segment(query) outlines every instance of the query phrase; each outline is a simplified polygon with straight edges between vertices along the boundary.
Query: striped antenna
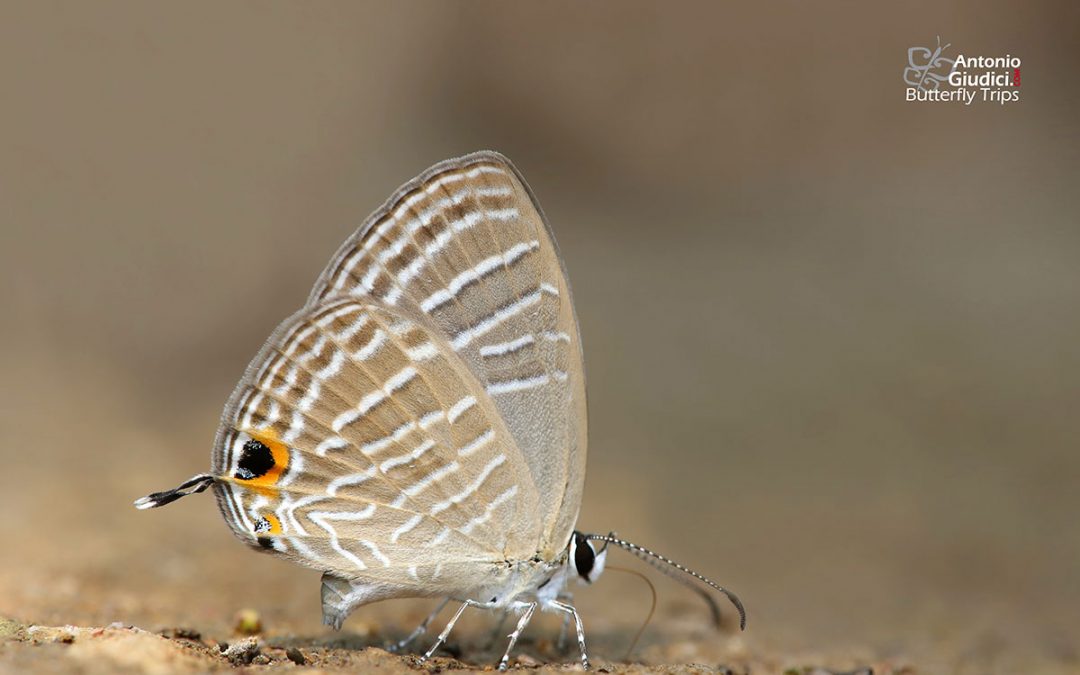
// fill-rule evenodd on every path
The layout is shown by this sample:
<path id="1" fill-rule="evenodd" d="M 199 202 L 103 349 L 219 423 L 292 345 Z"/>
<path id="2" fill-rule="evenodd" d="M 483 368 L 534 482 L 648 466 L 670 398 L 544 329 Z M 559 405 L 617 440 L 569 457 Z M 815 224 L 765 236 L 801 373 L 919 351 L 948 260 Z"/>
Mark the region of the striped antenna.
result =
<path id="1" fill-rule="evenodd" d="M 741 631 L 746 629 L 746 611 L 741 601 L 734 593 L 719 585 L 702 575 L 662 555 L 633 543 L 617 537 L 613 532 L 606 535 L 590 534 L 585 536 L 588 541 L 599 541 L 616 545 L 642 559 L 663 573 L 695 591 L 706 601 L 712 614 L 714 624 L 720 626 L 720 610 L 714 599 L 709 593 L 686 577 L 689 576 L 721 593 L 735 606 L 740 618 L 739 624 Z M 672 568 L 683 574 L 679 575 L 673 572 Z"/>

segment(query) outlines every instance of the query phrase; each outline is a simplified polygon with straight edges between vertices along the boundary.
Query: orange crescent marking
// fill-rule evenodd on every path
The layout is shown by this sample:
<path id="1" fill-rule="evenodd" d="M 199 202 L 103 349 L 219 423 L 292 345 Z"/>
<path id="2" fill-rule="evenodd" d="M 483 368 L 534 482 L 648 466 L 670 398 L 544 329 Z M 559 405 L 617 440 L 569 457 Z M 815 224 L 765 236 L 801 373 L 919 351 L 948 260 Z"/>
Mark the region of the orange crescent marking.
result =
<path id="1" fill-rule="evenodd" d="M 238 478 L 238 482 L 242 485 L 250 487 L 260 494 L 269 497 L 276 497 L 278 493 L 276 485 L 289 466 L 289 452 L 287 446 L 278 439 L 272 430 L 247 431 L 252 438 L 262 443 L 270 449 L 274 464 L 264 475 L 247 480 Z M 278 533 L 280 533 L 280 523 L 278 523 Z M 276 522 L 276 518 L 270 522 Z M 273 517 L 268 515 L 268 519 Z"/>

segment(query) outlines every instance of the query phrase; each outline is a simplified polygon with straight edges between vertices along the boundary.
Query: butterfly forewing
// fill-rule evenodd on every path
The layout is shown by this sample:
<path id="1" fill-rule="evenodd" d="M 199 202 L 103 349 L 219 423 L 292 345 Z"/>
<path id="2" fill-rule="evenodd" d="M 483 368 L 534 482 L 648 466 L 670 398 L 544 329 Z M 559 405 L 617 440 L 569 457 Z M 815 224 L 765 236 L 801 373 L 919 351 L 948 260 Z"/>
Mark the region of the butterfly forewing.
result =
<path id="1" fill-rule="evenodd" d="M 566 546 L 580 506 L 586 451 L 585 394 L 581 347 L 569 286 L 551 233 L 526 183 L 506 159 L 494 153 L 479 153 L 439 164 L 404 186 L 336 253 L 313 290 L 308 304 L 317 305 L 338 297 L 371 297 L 424 318 L 473 374 L 507 426 L 527 464 L 541 497 L 539 508 L 544 532 L 532 548 L 552 557 Z"/>
<path id="2" fill-rule="evenodd" d="M 388 307 L 374 298 L 338 298 L 301 311 L 278 330 L 255 361 L 228 406 L 214 457 L 214 472 L 231 478 L 217 484 L 222 510 L 238 535 L 316 568 L 372 577 L 377 570 L 395 567 L 429 568 L 443 562 L 500 559 L 535 540 L 543 528 L 536 514 L 539 494 L 503 420 L 484 397 L 481 385 L 439 334 L 403 308 Z"/>

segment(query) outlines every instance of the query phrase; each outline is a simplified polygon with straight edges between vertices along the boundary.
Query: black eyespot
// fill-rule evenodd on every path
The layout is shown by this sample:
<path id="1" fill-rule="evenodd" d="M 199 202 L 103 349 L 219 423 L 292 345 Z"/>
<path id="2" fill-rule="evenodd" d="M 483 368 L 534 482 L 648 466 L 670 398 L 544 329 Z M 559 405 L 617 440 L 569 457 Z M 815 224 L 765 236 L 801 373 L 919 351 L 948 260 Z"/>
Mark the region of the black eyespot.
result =
<path id="1" fill-rule="evenodd" d="M 265 444 L 255 439 L 250 439 L 244 444 L 235 477 L 242 480 L 251 480 L 265 475 L 275 464 L 272 452 Z"/>
<path id="2" fill-rule="evenodd" d="M 577 571 L 581 577 L 587 580 L 589 574 L 593 569 L 595 561 L 595 553 L 591 545 L 584 535 L 575 533 L 576 544 L 575 548 L 574 561 Z"/>
<path id="3" fill-rule="evenodd" d="M 256 541 L 258 545 L 262 548 L 267 549 L 273 549 L 273 540 L 268 537 L 258 537 Z"/>

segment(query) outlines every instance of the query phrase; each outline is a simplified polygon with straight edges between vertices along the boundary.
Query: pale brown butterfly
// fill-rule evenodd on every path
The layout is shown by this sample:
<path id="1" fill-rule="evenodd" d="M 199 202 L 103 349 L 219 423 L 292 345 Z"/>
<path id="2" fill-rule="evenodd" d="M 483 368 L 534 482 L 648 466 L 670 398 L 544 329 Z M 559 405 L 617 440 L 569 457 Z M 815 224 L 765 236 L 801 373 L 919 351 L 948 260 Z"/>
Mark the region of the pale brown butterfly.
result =
<path id="1" fill-rule="evenodd" d="M 699 582 L 727 596 L 738 610 L 741 628 L 746 615 L 737 597 L 704 577 L 660 555 L 614 536 L 575 532 L 585 476 L 587 417 L 582 347 L 569 284 L 555 241 L 532 191 L 508 159 L 491 151 L 438 163 L 401 187 L 342 245 L 318 279 L 304 307 L 280 324 L 252 361 L 226 405 L 214 445 L 210 472 L 136 501 L 138 509 L 157 507 L 213 486 L 221 512 L 234 533 L 246 543 L 322 571 L 323 621 L 337 628 L 357 606 L 389 598 L 436 597 L 447 599 L 398 648 L 417 638 L 449 599 L 462 603 L 422 660 L 435 653 L 467 606 L 520 614 L 499 666 L 505 670 L 511 650 L 536 609 L 558 612 L 575 622 L 582 663 L 588 669 L 583 626 L 566 584 L 572 580 L 591 584 L 603 571 L 608 543 L 626 549 L 691 587 L 706 599 L 717 623 L 719 606 Z"/>

